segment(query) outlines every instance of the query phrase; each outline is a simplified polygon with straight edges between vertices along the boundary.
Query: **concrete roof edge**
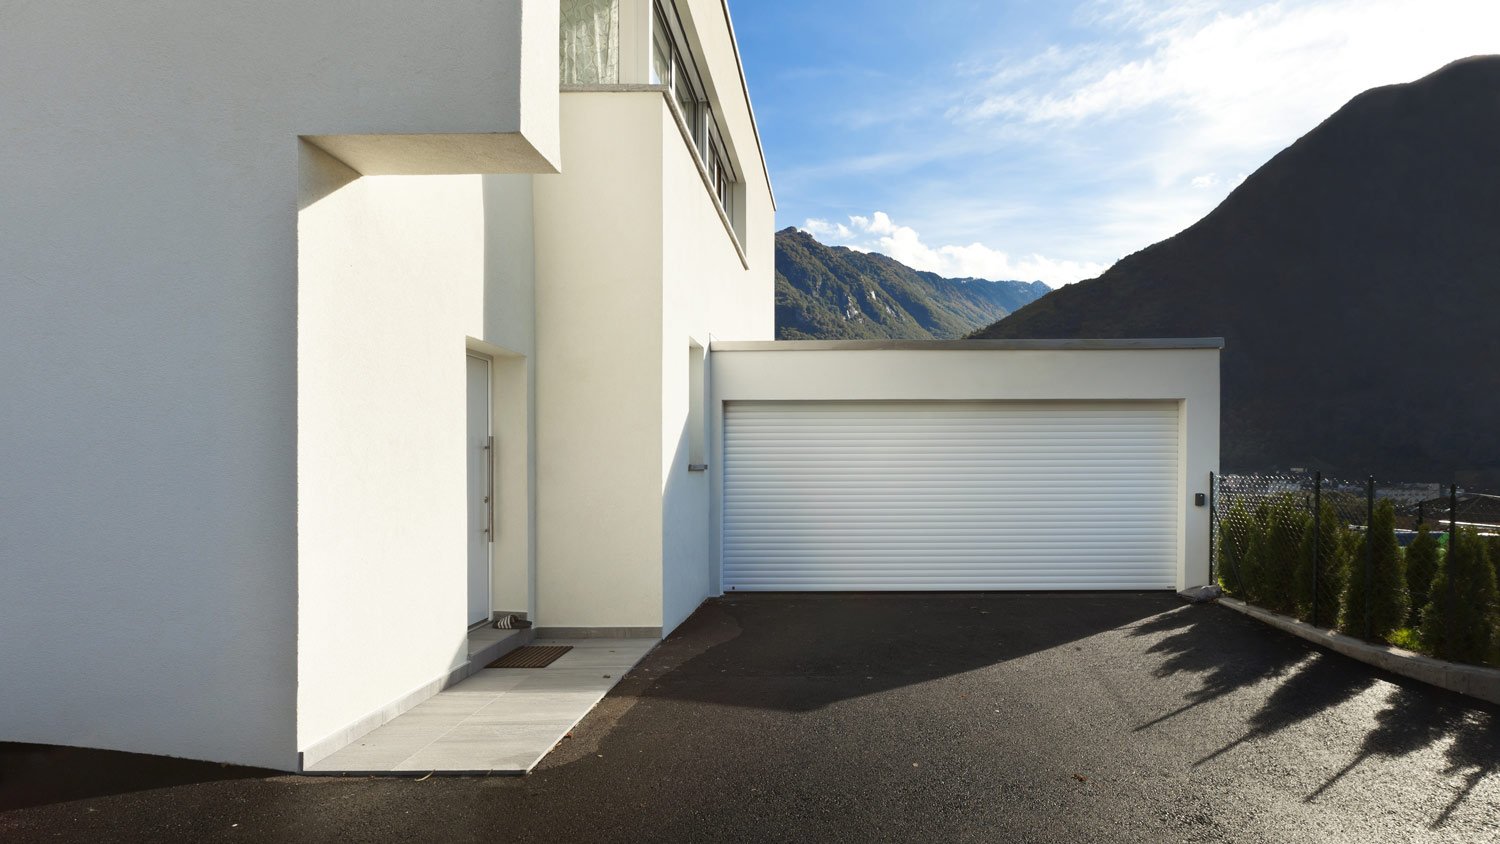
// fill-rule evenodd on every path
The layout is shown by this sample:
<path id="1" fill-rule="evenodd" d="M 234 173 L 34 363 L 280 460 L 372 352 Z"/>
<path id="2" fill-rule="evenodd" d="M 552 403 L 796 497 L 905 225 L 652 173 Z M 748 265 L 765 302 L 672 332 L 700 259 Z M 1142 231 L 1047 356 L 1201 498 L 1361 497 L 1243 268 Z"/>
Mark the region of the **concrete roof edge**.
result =
<path id="1" fill-rule="evenodd" d="M 749 93 L 747 80 L 735 30 L 729 9 L 728 0 L 721 0 L 721 8 L 729 33 L 739 74 L 739 81 L 749 117 L 773 212 L 776 210 L 777 203 L 753 106 Z"/>
<path id="2" fill-rule="evenodd" d="M 1224 348 L 1224 338 L 1036 339 L 974 340 L 836 340 L 712 341 L 711 351 L 1023 351 L 1216 350 Z"/>

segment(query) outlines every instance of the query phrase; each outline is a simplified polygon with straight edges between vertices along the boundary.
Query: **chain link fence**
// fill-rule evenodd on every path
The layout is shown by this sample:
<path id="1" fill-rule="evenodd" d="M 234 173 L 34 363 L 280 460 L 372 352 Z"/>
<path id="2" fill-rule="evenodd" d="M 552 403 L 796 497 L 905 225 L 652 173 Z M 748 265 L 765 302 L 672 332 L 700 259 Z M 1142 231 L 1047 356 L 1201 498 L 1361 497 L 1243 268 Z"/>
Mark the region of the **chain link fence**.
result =
<path id="1" fill-rule="evenodd" d="M 1313 474 L 1215 475 L 1211 493 L 1211 576 L 1228 594 L 1320 627 L 1335 628 L 1352 635 L 1479 662 L 1500 660 L 1500 595 L 1496 594 L 1497 565 L 1500 561 L 1500 497 L 1459 492 L 1458 487 L 1433 484 L 1377 484 L 1374 478 L 1342 479 Z M 1456 536 L 1460 554 L 1448 554 Z"/>

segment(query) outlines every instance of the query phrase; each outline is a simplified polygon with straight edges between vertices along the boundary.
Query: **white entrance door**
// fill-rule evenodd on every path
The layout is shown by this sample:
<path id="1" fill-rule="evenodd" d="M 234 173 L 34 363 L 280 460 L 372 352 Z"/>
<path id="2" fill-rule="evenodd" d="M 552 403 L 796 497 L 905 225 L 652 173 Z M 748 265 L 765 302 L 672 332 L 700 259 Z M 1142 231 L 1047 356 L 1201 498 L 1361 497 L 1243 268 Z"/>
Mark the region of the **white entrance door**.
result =
<path id="1" fill-rule="evenodd" d="M 725 590 L 871 590 L 1174 589 L 1178 524 L 1178 407 L 1170 402 L 992 402 L 744 402 L 726 406 L 724 451 L 723 580 Z"/>
<path id="2" fill-rule="evenodd" d="M 490 362 L 482 357 L 468 356 L 467 361 L 467 429 L 468 575 L 467 622 L 472 625 L 487 620 L 491 612 L 491 545 L 493 541 L 493 443 L 491 419 L 491 389 Z"/>

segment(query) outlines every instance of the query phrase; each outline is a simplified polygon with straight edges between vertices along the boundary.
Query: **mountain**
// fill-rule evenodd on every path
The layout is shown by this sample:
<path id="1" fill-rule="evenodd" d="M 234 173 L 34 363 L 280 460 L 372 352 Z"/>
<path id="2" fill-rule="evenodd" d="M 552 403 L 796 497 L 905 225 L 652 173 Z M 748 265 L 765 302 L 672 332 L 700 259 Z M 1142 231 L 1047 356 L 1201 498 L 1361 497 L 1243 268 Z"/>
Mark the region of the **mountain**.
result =
<path id="1" fill-rule="evenodd" d="M 1098 278 L 1064 287 L 973 336 L 993 338 L 1223 336 L 1223 467 L 1228 471 L 1304 465 L 1348 475 L 1500 485 L 1500 55 L 1461 60 L 1415 82 L 1373 89 L 1358 96 L 1250 176 L 1206 217 L 1177 235 L 1124 258 Z"/>
<path id="2" fill-rule="evenodd" d="M 947 278 L 913 269 L 883 255 L 827 246 L 801 230 L 788 228 L 776 233 L 776 322 L 778 339 L 954 339 L 999 319 L 1051 290 L 1041 282 L 996 281 L 968 278 Z"/>

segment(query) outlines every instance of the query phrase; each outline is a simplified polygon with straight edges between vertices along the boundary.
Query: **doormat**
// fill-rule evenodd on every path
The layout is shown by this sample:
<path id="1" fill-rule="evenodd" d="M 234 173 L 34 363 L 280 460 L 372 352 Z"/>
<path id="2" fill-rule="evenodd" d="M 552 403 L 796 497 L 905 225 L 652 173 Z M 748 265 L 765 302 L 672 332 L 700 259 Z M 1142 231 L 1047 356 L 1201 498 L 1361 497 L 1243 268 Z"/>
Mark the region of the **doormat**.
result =
<path id="1" fill-rule="evenodd" d="M 489 664 L 487 668 L 544 668 L 572 649 L 572 646 L 524 646 L 516 649 Z"/>

